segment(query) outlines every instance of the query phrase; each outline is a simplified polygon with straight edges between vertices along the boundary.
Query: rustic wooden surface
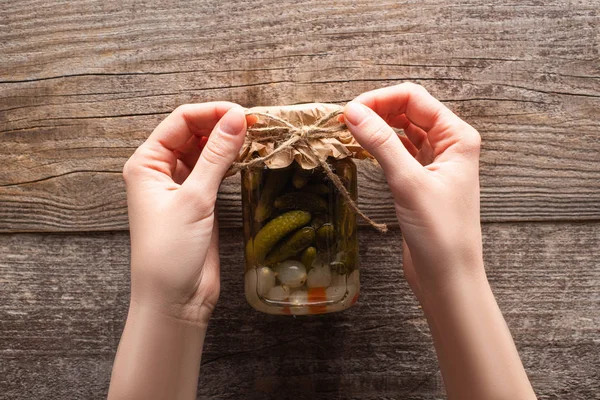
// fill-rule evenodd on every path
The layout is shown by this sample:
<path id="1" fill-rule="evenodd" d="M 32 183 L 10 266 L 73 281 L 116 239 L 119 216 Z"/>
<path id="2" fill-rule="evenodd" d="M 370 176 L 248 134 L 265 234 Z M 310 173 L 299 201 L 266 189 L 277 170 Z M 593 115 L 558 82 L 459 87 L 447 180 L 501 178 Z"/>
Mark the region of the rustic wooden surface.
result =
<path id="1" fill-rule="evenodd" d="M 269 316 L 250 310 L 243 295 L 242 237 L 237 229 L 222 233 L 222 295 L 207 336 L 199 387 L 199 399 L 326 398 L 355 398 L 360 399 L 405 398 L 426 399 L 442 397 L 443 387 L 426 322 L 401 273 L 400 235 L 397 229 L 383 236 L 365 228 L 360 233 L 362 294 L 358 305 L 346 312 L 317 317 L 300 318 Z M 106 394 L 112 360 L 128 305 L 128 268 L 129 242 L 127 233 L 99 233 L 90 235 L 21 234 L 0 236 L 0 271 L 6 291 L 0 292 L 1 355 L 0 384 L 6 398 L 49 399 L 100 398 Z M 600 296 L 597 289 L 600 284 L 600 230 L 597 223 L 537 223 L 515 224 L 485 224 L 484 233 L 485 258 L 489 279 L 514 336 L 529 375 L 540 399 L 593 399 L 600 390 L 600 352 L 599 348 Z"/>
<path id="2" fill-rule="evenodd" d="M 600 106 L 600 2 L 578 1 L 455 2 L 446 0 L 414 1 L 261 1 L 249 2 L 198 1 L 3 1 L 0 22 L 0 399 L 103 399 L 128 301 L 128 256 L 127 213 L 121 173 L 123 163 L 160 120 L 181 103 L 228 99 L 247 106 L 320 101 L 342 103 L 365 91 L 409 80 L 422 84 L 481 132 L 483 139 L 481 170 L 485 257 L 489 276 L 535 389 L 540 399 L 593 399 L 600 393 Z M 400 274 L 399 232 L 383 236 L 361 229 L 362 296 L 358 306 L 342 314 L 298 319 L 267 316 L 252 311 L 242 297 L 239 179 L 235 177 L 223 184 L 219 201 L 223 240 L 223 296 L 208 333 L 198 398 L 286 398 L 435 399 L 445 397 L 426 322 Z M 361 207 L 379 221 L 394 222 L 389 193 L 379 170 L 367 164 L 360 166 Z"/>
<path id="3" fill-rule="evenodd" d="M 0 33 L 2 64 L 0 71 L 0 161 L 0 231 L 82 231 L 127 229 L 126 204 L 120 173 L 125 160 L 166 114 L 182 103 L 226 99 L 248 106 L 318 101 L 342 103 L 367 90 L 410 80 L 421 83 L 481 131 L 483 137 L 482 172 L 482 216 L 485 221 L 600 219 L 599 117 L 600 101 L 600 72 L 598 30 L 600 15 L 598 2 L 557 2 L 522 1 L 501 5 L 466 5 L 444 0 L 401 4 L 389 1 L 333 2 L 312 1 L 206 2 L 133 2 L 126 8 L 121 1 L 80 1 L 65 7 L 46 1 L 5 2 Z M 362 207 L 383 222 L 394 221 L 388 193 L 381 175 L 369 169 Z M 239 198 L 236 181 L 224 187 L 221 208 L 225 226 L 240 226 Z M 273 8 L 277 8 L 278 22 L 273 22 Z"/>

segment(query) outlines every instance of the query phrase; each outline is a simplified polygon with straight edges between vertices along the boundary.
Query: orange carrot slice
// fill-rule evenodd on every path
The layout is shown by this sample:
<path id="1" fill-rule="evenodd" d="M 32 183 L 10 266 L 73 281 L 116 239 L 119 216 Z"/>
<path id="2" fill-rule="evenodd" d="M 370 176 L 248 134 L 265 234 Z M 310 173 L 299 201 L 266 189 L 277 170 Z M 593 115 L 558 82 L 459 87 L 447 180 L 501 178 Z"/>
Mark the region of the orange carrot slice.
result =
<path id="1" fill-rule="evenodd" d="M 309 309 L 311 313 L 316 314 L 326 313 L 326 305 L 312 305 L 310 304 L 318 303 L 326 301 L 326 288 L 322 287 L 317 287 L 315 288 L 310 288 L 308 291 L 308 297 Z"/>

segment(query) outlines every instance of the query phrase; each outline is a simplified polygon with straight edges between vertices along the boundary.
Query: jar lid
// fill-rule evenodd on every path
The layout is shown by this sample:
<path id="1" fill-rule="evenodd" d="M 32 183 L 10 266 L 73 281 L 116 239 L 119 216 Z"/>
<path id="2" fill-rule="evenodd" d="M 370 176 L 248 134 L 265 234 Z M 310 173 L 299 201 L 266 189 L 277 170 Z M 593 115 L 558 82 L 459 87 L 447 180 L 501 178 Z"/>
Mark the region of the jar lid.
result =
<path id="1" fill-rule="evenodd" d="M 244 144 L 241 150 L 236 164 L 238 169 L 248 163 L 257 159 L 262 159 L 264 165 L 271 169 L 285 168 L 295 161 L 304 169 L 314 169 L 329 157 L 340 159 L 349 157 L 358 159 L 373 158 L 370 154 L 359 145 L 345 125 L 343 118 L 343 107 L 335 104 L 317 103 L 309 103 L 286 106 L 256 107 L 245 110 L 247 115 L 256 117 L 256 122 L 249 126 Z"/>

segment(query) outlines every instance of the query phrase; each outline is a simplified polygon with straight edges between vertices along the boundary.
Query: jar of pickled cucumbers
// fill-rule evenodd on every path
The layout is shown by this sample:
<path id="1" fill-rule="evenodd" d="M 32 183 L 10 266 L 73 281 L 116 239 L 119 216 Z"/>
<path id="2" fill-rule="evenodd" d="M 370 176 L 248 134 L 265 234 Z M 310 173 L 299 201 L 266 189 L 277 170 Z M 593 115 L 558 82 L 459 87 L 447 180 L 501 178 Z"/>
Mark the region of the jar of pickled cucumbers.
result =
<path id="1" fill-rule="evenodd" d="M 357 228 L 356 215 L 324 170 L 322 166 L 306 169 L 295 161 L 283 168 L 255 167 L 242 171 L 242 194 L 246 266 L 245 273 L 245 289 L 246 299 L 253 308 L 266 313 L 295 315 L 318 314 L 344 310 L 356 302 L 359 294 L 359 278 Z M 355 163 L 349 158 L 336 159 L 329 157 L 327 161 L 331 171 L 338 176 L 354 202 L 357 198 L 357 175 Z"/>
<path id="2" fill-rule="evenodd" d="M 359 291 L 357 212 L 370 224 L 380 230 L 383 225 L 375 223 L 357 209 L 357 173 L 353 159 L 372 159 L 371 155 L 360 146 L 344 124 L 343 107 L 335 104 L 312 103 L 288 106 L 256 107 L 247 110 L 248 130 L 240 154 L 230 173 L 241 171 L 245 257 L 245 294 L 250 305 L 257 310 L 271 314 L 296 315 L 319 314 L 344 310 L 357 302 Z"/>

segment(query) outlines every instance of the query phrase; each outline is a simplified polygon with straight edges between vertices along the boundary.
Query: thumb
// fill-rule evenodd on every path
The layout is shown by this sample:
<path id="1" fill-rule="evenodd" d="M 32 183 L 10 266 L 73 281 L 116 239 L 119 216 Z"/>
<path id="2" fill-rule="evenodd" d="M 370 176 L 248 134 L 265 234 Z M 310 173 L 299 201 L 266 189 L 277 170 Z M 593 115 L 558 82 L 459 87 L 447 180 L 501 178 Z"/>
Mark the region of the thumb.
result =
<path id="1" fill-rule="evenodd" d="M 216 196 L 218 189 L 223 178 L 233 162 L 237 157 L 244 140 L 246 129 L 246 119 L 242 107 L 236 106 L 227 111 L 220 120 L 211 133 L 206 144 L 203 149 L 197 162 L 192 171 L 184 183 L 183 187 L 191 187 L 194 192 L 201 193 L 206 196 Z"/>
<path id="2" fill-rule="evenodd" d="M 358 102 L 352 101 L 345 106 L 344 115 L 346 125 L 360 145 L 375 157 L 383 169 L 390 184 L 406 184 L 408 177 L 413 177 L 421 173 L 422 167 L 418 161 L 414 158 L 404 146 L 395 131 L 378 115 L 373 110 Z"/>

